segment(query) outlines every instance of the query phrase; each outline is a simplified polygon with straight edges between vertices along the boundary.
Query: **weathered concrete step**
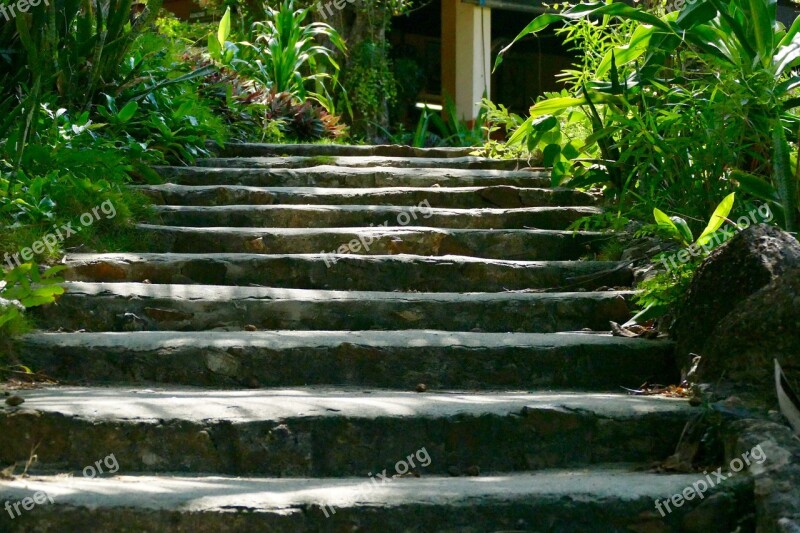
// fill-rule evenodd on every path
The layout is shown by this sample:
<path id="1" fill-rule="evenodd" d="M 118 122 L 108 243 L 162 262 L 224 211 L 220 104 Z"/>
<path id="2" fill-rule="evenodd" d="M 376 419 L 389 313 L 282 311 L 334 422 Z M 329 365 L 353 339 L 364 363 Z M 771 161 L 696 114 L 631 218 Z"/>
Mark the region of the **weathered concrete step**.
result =
<path id="1" fill-rule="evenodd" d="M 67 291 L 54 305 L 35 308 L 41 324 L 48 329 L 99 331 L 165 330 L 198 331 L 221 328 L 238 330 L 251 325 L 263 330 L 299 329 L 304 330 L 389 330 L 426 328 L 452 331 L 533 332 L 575 331 L 587 328 L 599 331 L 609 330 L 609 321 L 624 322 L 631 316 L 627 299 L 633 293 L 620 291 L 602 292 L 546 293 L 516 292 L 494 293 L 424 293 L 339 291 L 200 285 L 157 285 L 134 283 L 97 283 L 69 282 L 65 284 Z"/>
<path id="2" fill-rule="evenodd" d="M 221 157 L 253 157 L 276 156 L 303 156 L 307 157 L 324 156 L 382 156 L 412 158 L 420 157 L 425 158 L 448 158 L 469 156 L 473 152 L 480 148 L 474 147 L 442 147 L 420 148 L 403 145 L 347 145 L 325 144 L 280 144 L 258 143 L 230 143 L 221 148 L 214 149 Z"/>
<path id="3" fill-rule="evenodd" d="M 19 352 L 26 364 L 55 378 L 75 382 L 152 382 L 214 387 L 332 385 L 372 386 L 413 390 L 421 382 L 431 389 L 548 388 L 619 391 L 621 386 L 635 388 L 644 383 L 677 383 L 679 379 L 671 342 L 621 338 L 598 334 L 565 333 L 555 334 L 447 332 L 425 330 L 400 331 L 291 331 L 229 332 L 38 333 L 24 337 Z"/>
<path id="4" fill-rule="evenodd" d="M 342 167 L 322 165 L 315 167 L 295 169 L 275 168 L 226 168 L 161 166 L 154 169 L 166 180 L 183 185 L 236 185 L 282 187 L 335 187 L 358 188 L 393 187 L 433 187 L 493 186 L 502 185 L 521 187 L 549 187 L 551 182 L 548 172 L 525 170 L 516 171 L 465 169 Z"/>
<path id="5" fill-rule="evenodd" d="M 316 156 L 310 157 L 294 156 L 284 157 L 256 157 L 212 158 L 198 159 L 195 164 L 202 167 L 233 168 L 305 168 L 326 165 L 344 167 L 381 167 L 404 168 L 437 168 L 462 169 L 516 170 L 527 165 L 525 161 L 491 159 L 471 156 L 453 157 L 447 158 L 423 157 L 359 156 Z"/>
<path id="6" fill-rule="evenodd" d="M 279 476 L 341 476 L 380 471 L 424 446 L 431 457 L 428 473 L 447 474 L 450 469 L 478 466 L 482 472 L 518 471 L 609 462 L 643 462 L 664 459 L 673 452 L 685 424 L 695 411 L 686 401 L 607 394 L 534 392 L 474 393 L 418 393 L 348 388 L 308 388 L 241 390 L 237 391 L 172 387 L 139 390 L 129 386 L 104 388 L 49 388 L 19 392 L 25 399 L 24 410 L 0 410 L 0 433 L 15 436 L 0 448 L 0 464 L 27 460 L 32 448 L 37 450 L 39 469 L 80 469 L 113 452 L 123 472 L 206 472 Z"/>
<path id="7" fill-rule="evenodd" d="M 367 188 L 270 187 L 257 187 L 233 185 L 194 186 L 179 185 L 171 184 L 131 186 L 137 190 L 146 194 L 157 204 L 204 206 L 216 206 L 236 204 L 263 205 L 281 204 L 326 205 L 385 205 L 467 209 L 474 208 L 509 208 L 574 205 L 592 205 L 596 203 L 594 197 L 588 194 L 570 189 L 523 188 L 510 186 L 462 187 L 397 187 Z"/>
<path id="8" fill-rule="evenodd" d="M 350 290 L 389 290 L 441 292 L 495 291 L 552 288 L 559 288 L 563 290 L 594 289 L 601 287 L 631 287 L 633 273 L 626 263 L 595 261 L 573 261 L 543 262 L 498 260 L 459 256 L 436 257 L 409 255 L 376 256 L 340 254 L 305 254 L 283 255 L 249 254 L 145 254 L 69 254 L 66 259 L 67 270 L 63 274 L 69 281 L 136 282 L 224 285 L 261 285 L 280 288 Z"/>
<path id="9" fill-rule="evenodd" d="M 458 478 L 433 476 L 392 478 L 389 482 L 365 471 L 358 477 L 339 479 L 148 476 L 123 476 L 89 479 L 82 477 L 34 477 L 12 481 L 0 481 L 0 498 L 14 503 L 38 494 L 53 497 L 38 505 L 12 521 L 5 512 L 4 524 L 8 533 L 58 533 L 70 531 L 205 533 L 251 533 L 258 530 L 279 533 L 334 531 L 422 531 L 434 533 L 515 531 L 563 533 L 651 531 L 693 533 L 736 530 L 736 519 L 753 512 L 752 483 L 742 474 L 711 490 L 716 498 L 690 499 L 661 518 L 654 501 L 668 499 L 703 478 L 698 474 L 676 474 L 660 475 L 634 471 L 627 467 L 605 465 L 591 468 Z M 398 462 L 416 451 L 417 447 L 404 451 Z M 396 464 L 386 474 L 394 473 Z"/>
<path id="10" fill-rule="evenodd" d="M 538 207 L 511 209 L 448 209 L 417 206 L 313 205 L 240 205 L 203 207 L 162 205 L 153 207 L 163 222 L 168 225 L 202 227 L 265 227 L 288 228 L 342 228 L 375 226 L 392 227 L 429 227 L 467 229 L 525 229 L 530 228 L 564 230 L 580 218 L 599 213 L 601 209 L 593 207 Z"/>
<path id="11" fill-rule="evenodd" d="M 143 237 L 133 244 L 137 252 L 218 253 L 299 254 L 332 253 L 342 250 L 351 253 L 374 255 L 407 254 L 429 256 L 455 255 L 514 260 L 573 260 L 598 249 L 608 236 L 598 232 L 581 232 L 546 230 L 476 230 L 408 227 L 336 228 L 197 228 L 141 224 L 137 226 Z"/>

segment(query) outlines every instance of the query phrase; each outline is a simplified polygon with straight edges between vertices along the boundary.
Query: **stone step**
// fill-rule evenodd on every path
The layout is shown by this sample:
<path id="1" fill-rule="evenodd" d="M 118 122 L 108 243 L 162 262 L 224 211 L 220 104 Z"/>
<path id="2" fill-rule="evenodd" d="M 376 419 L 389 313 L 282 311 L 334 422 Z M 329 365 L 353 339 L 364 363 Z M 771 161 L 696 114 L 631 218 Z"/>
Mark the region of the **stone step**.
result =
<path id="1" fill-rule="evenodd" d="M 378 168 L 340 167 L 329 165 L 296 169 L 274 168 L 223 168 L 163 166 L 154 168 L 165 180 L 178 184 L 199 186 L 218 185 L 231 185 L 281 187 L 305 187 L 364 188 L 389 187 L 467 187 L 511 186 L 527 188 L 548 187 L 551 183 L 549 174 L 539 171 L 523 170 L 519 171 L 416 168 Z"/>
<path id="2" fill-rule="evenodd" d="M 586 206 L 595 204 L 594 196 L 570 189 L 523 188 L 511 186 L 462 187 L 398 187 L 364 188 L 270 187 L 258 187 L 234 185 L 221 185 L 199 186 L 168 184 L 160 185 L 144 185 L 131 187 L 145 194 L 158 204 L 202 206 L 218 206 L 236 204 L 263 205 L 281 204 L 288 205 L 381 205 L 468 209 L 473 208 L 510 208 L 571 205 L 576 206 Z"/>
<path id="3" fill-rule="evenodd" d="M 605 334 L 566 333 L 550 334 L 448 332 L 424 330 L 400 331 L 295 331 L 219 332 L 39 333 L 26 336 L 18 349 L 27 365 L 49 376 L 78 383 L 151 382 L 216 387 L 343 385 L 395 388 L 412 391 L 422 382 L 431 390 L 443 389 L 546 388 L 620 391 L 620 387 L 637 388 L 643 383 L 677 383 L 679 379 L 671 342 L 615 337 Z"/>
<path id="4" fill-rule="evenodd" d="M 226 227 L 200 228 L 141 224 L 137 226 L 143 237 L 131 245 L 134 252 L 218 253 L 299 254 L 339 253 L 344 254 L 388 255 L 405 254 L 428 256 L 457 255 L 484 258 L 516 260 L 573 260 L 595 251 L 611 237 L 598 232 L 582 232 L 547 230 L 477 230 L 409 227 L 325 228 L 235 228 Z"/>
<path id="5" fill-rule="evenodd" d="M 260 285 L 281 288 L 350 290 L 392 290 L 438 292 L 495 291 L 558 288 L 563 290 L 592 289 L 604 287 L 631 287 L 632 271 L 626 263 L 597 261 L 570 261 L 548 262 L 496 260 L 459 256 L 434 257 L 410 255 L 377 256 L 338 254 L 304 254 L 282 255 L 250 254 L 119 254 L 69 254 L 64 261 L 69 269 L 62 274 L 69 281 L 128 282 L 149 282 L 159 284 Z"/>
<path id="6" fill-rule="evenodd" d="M 498 259 L 537 261 L 554 261 L 575 259 L 595 251 L 610 237 L 598 232 L 539 230 L 479 230 L 405 227 L 396 228 L 199 228 L 140 224 L 136 226 L 142 234 L 142 239 L 133 244 L 138 252 L 215 253 L 300 254 L 329 253 L 379 255 L 408 254 L 430 256 L 457 255 Z"/>
<path id="7" fill-rule="evenodd" d="M 580 218 L 599 213 L 600 209 L 593 207 L 538 207 L 511 209 L 455 209 L 429 208 L 425 206 L 404 206 L 326 205 L 258 205 L 186 206 L 161 205 L 154 207 L 155 212 L 166 225 L 197 227 L 263 227 L 286 228 L 342 228 L 380 226 L 387 227 L 477 229 L 546 229 L 565 230 L 574 222 Z"/>
<path id="8" fill-rule="evenodd" d="M 586 468 L 460 478 L 424 475 L 379 479 L 376 472 L 362 471 L 358 477 L 335 479 L 226 477 L 222 476 L 118 476 L 106 478 L 39 476 L 11 481 L 0 481 L 0 498 L 15 503 L 27 498 L 28 512 L 18 505 L 19 517 L 3 521 L 9 533 L 88 531 L 139 531 L 183 533 L 249 533 L 260 531 L 287 533 L 331 531 L 423 531 L 432 533 L 473 532 L 539 532 L 584 533 L 591 530 L 612 533 L 646 532 L 687 533 L 737 530 L 736 520 L 754 512 L 751 489 L 744 475 L 727 481 L 725 485 L 712 489 L 714 498 L 683 500 L 679 509 L 666 500 L 704 477 L 699 474 L 653 474 L 634 470 L 627 466 L 605 465 Z M 417 448 L 402 451 L 406 455 L 417 452 Z M 33 497 L 45 503 L 34 506 Z M 655 504 L 660 500 L 663 518 Z M 402 457 L 386 473 L 392 473 Z"/>
<path id="9" fill-rule="evenodd" d="M 487 293 L 430 293 L 333 291 L 204 285 L 156 285 L 140 283 L 99 283 L 69 282 L 64 285 L 67 291 L 56 304 L 34 309 L 40 324 L 48 329 L 99 331 L 167 330 L 198 331 L 213 329 L 241 330 L 248 325 L 263 330 L 389 330 L 426 328 L 453 331 L 504 332 L 538 332 L 575 331 L 587 328 L 598 331 L 609 330 L 609 320 L 621 323 L 630 318 L 628 298 L 634 293 L 622 291 L 554 293 L 519 292 Z"/>
<path id="10" fill-rule="evenodd" d="M 223 157 L 253 157 L 276 156 L 303 156 L 307 157 L 324 156 L 382 156 L 412 158 L 450 158 L 468 156 L 480 147 L 442 147 L 420 148 L 403 145 L 348 145 L 326 144 L 280 144 L 258 143 L 230 143 L 221 148 L 211 148 L 219 155 Z"/>
<path id="11" fill-rule="evenodd" d="M 310 157 L 300 156 L 268 157 L 237 157 L 231 158 L 217 157 L 198 159 L 194 164 L 201 167 L 232 168 L 304 168 L 320 166 L 359 167 L 365 168 L 380 167 L 403 168 L 424 168 L 503 170 L 516 170 L 526 167 L 527 162 L 516 160 L 501 160 L 470 156 L 452 157 L 447 158 L 431 157 L 357 156 L 316 156 Z"/>
<path id="12" fill-rule="evenodd" d="M 431 459 L 427 473 L 446 474 L 453 468 L 479 467 L 482 472 L 508 472 L 612 462 L 646 462 L 664 459 L 674 451 L 684 425 L 696 411 L 685 400 L 592 393 L 536 392 L 469 393 L 449 392 L 423 394 L 372 389 L 307 387 L 284 389 L 224 390 L 173 387 L 151 388 L 125 387 L 56 387 L 21 391 L 24 409 L 0 411 L 0 433 L 16 436 L 0 448 L 0 464 L 27 460 L 34 448 L 38 457 L 36 472 L 82 469 L 113 452 L 123 472 L 176 472 L 328 477 L 378 472 L 424 446 Z"/>

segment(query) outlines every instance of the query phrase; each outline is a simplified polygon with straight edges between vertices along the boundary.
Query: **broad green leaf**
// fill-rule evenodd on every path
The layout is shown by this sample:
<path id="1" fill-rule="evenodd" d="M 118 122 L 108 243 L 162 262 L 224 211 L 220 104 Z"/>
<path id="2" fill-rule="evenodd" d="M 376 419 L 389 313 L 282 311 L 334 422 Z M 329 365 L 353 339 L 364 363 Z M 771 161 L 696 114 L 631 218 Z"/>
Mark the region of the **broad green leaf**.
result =
<path id="1" fill-rule="evenodd" d="M 735 200 L 735 192 L 725 197 L 715 210 L 706 228 L 698 239 L 696 244 L 703 246 L 709 239 L 711 234 L 715 232 L 723 225 L 731 211 Z"/>
<path id="2" fill-rule="evenodd" d="M 208 44 L 209 52 L 212 58 L 219 60 L 221 57 L 222 48 L 218 40 L 217 36 L 209 33 L 208 40 Z"/>
<path id="3" fill-rule="evenodd" d="M 677 216 L 670 217 L 670 218 L 686 243 L 690 243 L 694 240 L 693 235 L 688 225 L 684 219 Z"/>
<path id="4" fill-rule="evenodd" d="M 779 48 L 787 45 L 794 40 L 794 37 L 800 33 L 800 16 L 797 16 L 794 21 L 786 33 L 782 38 L 778 45 Z"/>
<path id="5" fill-rule="evenodd" d="M 740 188 L 747 193 L 755 197 L 765 201 L 779 201 L 779 197 L 774 187 L 765 180 L 744 171 L 736 170 L 731 173 L 730 177 L 739 183 Z"/>
<path id="6" fill-rule="evenodd" d="M 597 69 L 596 78 L 603 78 L 609 71 L 612 65 L 612 56 L 618 67 L 623 66 L 639 58 L 647 49 L 651 38 L 656 30 L 653 26 L 642 25 L 635 30 L 628 44 L 608 51 L 603 58 Z"/>
<path id="7" fill-rule="evenodd" d="M 697 1 L 693 2 L 687 2 L 681 11 L 677 19 L 677 24 L 682 28 L 687 29 L 700 24 L 704 24 L 714 19 L 717 14 L 717 10 L 710 2 L 702 1 Z"/>
<path id="8" fill-rule="evenodd" d="M 224 48 L 225 43 L 227 40 L 231 30 L 231 11 L 229 6 L 225 12 L 220 22 L 217 34 L 217 39 L 221 48 Z"/>
<path id="9" fill-rule="evenodd" d="M 657 224 L 662 227 L 668 230 L 677 238 L 683 240 L 680 231 L 675 224 L 667 214 L 657 208 L 654 208 L 653 212 L 654 218 Z"/>
<path id="10" fill-rule="evenodd" d="M 749 4 L 750 20 L 755 38 L 756 51 L 764 67 L 768 66 L 772 60 L 774 48 L 774 39 L 775 35 L 772 25 L 774 18 L 770 16 L 766 2 L 763 0 L 748 0 Z"/>
<path id="11" fill-rule="evenodd" d="M 541 101 L 534 105 L 530 110 L 531 117 L 538 117 L 544 115 L 553 114 L 571 107 L 575 107 L 586 104 L 587 102 L 585 98 L 559 97 L 561 98 L 553 98 Z"/>
<path id="12" fill-rule="evenodd" d="M 117 115 L 117 119 L 123 124 L 128 122 L 135 114 L 138 109 L 138 103 L 132 100 L 126 104 L 123 108 Z"/>

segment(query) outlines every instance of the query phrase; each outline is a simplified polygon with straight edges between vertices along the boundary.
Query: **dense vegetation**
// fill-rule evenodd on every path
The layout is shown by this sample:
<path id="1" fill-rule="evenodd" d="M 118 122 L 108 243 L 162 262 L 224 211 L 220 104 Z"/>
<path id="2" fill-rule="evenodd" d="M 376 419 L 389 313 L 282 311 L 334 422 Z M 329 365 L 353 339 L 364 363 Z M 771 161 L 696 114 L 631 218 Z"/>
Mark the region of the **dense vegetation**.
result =
<path id="1" fill-rule="evenodd" d="M 540 152 L 544 165 L 552 167 L 552 185 L 603 188 L 612 213 L 582 221 L 580 227 L 621 229 L 632 220 L 649 223 L 638 234 L 660 233 L 687 247 L 693 243 L 692 234 L 707 236 L 703 229 L 715 208 L 709 227 L 713 235 L 729 219 L 736 226 L 744 226 L 745 213 L 762 212 L 764 221 L 773 221 L 790 231 L 797 231 L 799 160 L 800 116 L 798 112 L 800 79 L 793 70 L 800 62 L 800 18 L 787 29 L 777 21 L 777 0 L 711 0 L 679 4 L 683 7 L 667 12 L 666 1 L 655 7 L 632 7 L 624 3 L 602 2 L 581 4 L 537 17 L 518 36 L 514 42 L 557 24 L 559 33 L 583 53 L 575 69 L 562 73 L 567 86 L 561 93 L 548 95 L 531 107 L 529 118 L 505 117 L 513 132 L 505 147 Z M 651 282 L 645 303 L 666 303 L 680 294 L 694 267 L 713 246 Z"/>
<path id="2" fill-rule="evenodd" d="M 403 129 L 398 120 L 415 97 L 420 68 L 410 58 L 393 58 L 385 37 L 392 17 L 412 8 L 408 0 L 366 0 L 315 23 L 312 3 L 239 1 L 207 4 L 220 13 L 218 24 L 187 24 L 162 11 L 159 0 L 142 5 L 129 0 L 71 0 L 40 5 L 0 26 L 0 254 L 4 254 L 0 297 L 29 306 L 46 304 L 59 294 L 58 270 L 37 266 L 58 259 L 67 245 L 99 250 L 122 250 L 132 237 L 130 221 L 150 218 L 146 200 L 125 188 L 126 183 L 158 180 L 149 167 L 159 163 L 189 163 L 225 141 L 403 142 L 417 146 L 448 145 L 482 146 L 491 157 L 540 157 L 552 170 L 552 184 L 603 190 L 610 208 L 605 215 L 582 220 L 577 227 L 619 229 L 639 220 L 638 235 L 659 234 L 675 239 L 678 246 L 701 246 L 705 254 L 725 221 L 768 207 L 769 219 L 794 232 L 797 228 L 800 124 L 800 78 L 792 71 L 800 61 L 800 21 L 785 29 L 776 21 L 776 0 L 701 0 L 668 12 L 665 5 L 644 8 L 611 1 L 581 4 L 538 16 L 514 41 L 552 27 L 580 52 L 577 66 L 563 73 L 564 91 L 544 97 L 523 118 L 487 100 L 476 126 L 467 126 L 448 101 L 442 114 L 424 110 L 415 126 Z M 703 253 L 654 279 L 642 299 L 645 306 L 662 307 L 677 295 Z M 19 305 L 0 300 L 0 329 L 14 331 L 25 329 Z"/>
<path id="3" fill-rule="evenodd" d="M 184 24 L 160 9 L 160 2 L 152 0 L 144 7 L 129 0 L 88 0 L 42 4 L 0 26 L 0 224 L 0 250 L 4 263 L 0 279 L 0 329 L 13 332 L 26 329 L 20 307 L 46 304 L 60 293 L 58 271 L 37 266 L 59 258 L 67 245 L 100 250 L 121 250 L 132 237 L 130 222 L 150 217 L 146 200 L 125 187 L 128 182 L 158 180 L 148 167 L 160 163 L 188 163 L 208 153 L 210 143 L 219 144 L 229 140 L 274 141 L 339 139 L 348 134 L 338 115 L 345 93 L 337 90 L 339 69 L 333 53 L 344 51 L 344 43 L 329 25 L 308 21 L 308 12 L 287 1 L 274 8 L 266 8 L 258 21 L 240 9 L 233 32 L 230 10 L 219 25 Z"/>

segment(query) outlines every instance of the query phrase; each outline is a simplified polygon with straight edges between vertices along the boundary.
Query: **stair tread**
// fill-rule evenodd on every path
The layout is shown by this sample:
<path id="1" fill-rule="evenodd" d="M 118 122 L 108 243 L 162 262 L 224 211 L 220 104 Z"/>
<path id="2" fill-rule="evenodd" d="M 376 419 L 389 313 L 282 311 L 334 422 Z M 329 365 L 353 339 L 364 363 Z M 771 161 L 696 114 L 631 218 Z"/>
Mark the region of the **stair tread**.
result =
<path id="1" fill-rule="evenodd" d="M 455 255 L 429 256 L 411 254 L 375 255 L 311 253 L 289 254 L 263 254 L 224 252 L 216 253 L 188 253 L 108 252 L 106 253 L 68 253 L 64 260 L 65 264 L 101 261 L 113 261 L 131 263 L 143 262 L 150 263 L 195 261 L 267 261 L 277 259 L 289 259 L 315 262 L 331 256 L 340 260 L 347 259 L 367 263 L 380 263 L 387 262 L 410 263 L 479 264 L 505 266 L 521 268 L 554 267 L 569 269 L 579 269 L 590 266 L 601 268 L 613 268 L 630 263 L 625 261 L 585 260 L 525 260 L 497 259 Z"/>
<path id="2" fill-rule="evenodd" d="M 427 187 L 440 186 L 494 186 L 499 185 L 525 187 L 551 187 L 551 180 L 547 172 L 520 170 L 463 169 L 439 168 L 345 167 L 322 165 L 317 167 L 295 168 L 233 168 L 203 166 L 175 167 L 154 167 L 155 171 L 170 182 L 188 185 L 217 185 L 234 184 L 264 186 L 296 186 L 325 188 L 330 187 L 364 188 L 405 186 Z"/>
<path id="3" fill-rule="evenodd" d="M 154 284 L 129 282 L 113 283 L 82 282 L 64 282 L 68 295 L 107 296 L 214 301 L 230 301 L 240 299 L 248 299 L 310 301 L 358 300 L 381 301 L 409 301 L 413 302 L 436 301 L 448 302 L 503 301 L 507 300 L 534 301 L 605 300 L 612 300 L 631 297 L 635 291 L 622 290 L 589 292 L 527 292 L 519 291 L 497 292 L 472 292 L 468 293 L 450 292 L 434 293 L 430 292 L 352 291 L 332 290 L 298 289 L 212 285 Z"/>
<path id="4" fill-rule="evenodd" d="M 433 348 L 437 347 L 502 348 L 522 348 L 526 347 L 553 348 L 579 345 L 589 347 L 615 347 L 619 349 L 648 349 L 658 346 L 671 345 L 671 341 L 619 337 L 604 333 L 567 332 L 551 333 L 517 333 L 456 332 L 432 330 L 370 331 L 279 330 L 247 332 L 241 331 L 221 331 L 187 332 L 169 331 L 111 332 L 53 333 L 41 332 L 29 334 L 23 337 L 24 341 L 33 345 L 54 344 L 65 347 L 95 346 L 109 348 L 124 348 L 128 350 L 151 350 L 158 347 L 175 348 L 194 346 L 223 349 L 240 346 L 285 349 L 308 347 L 333 347 L 345 343 L 371 347 Z"/>
<path id="5" fill-rule="evenodd" d="M 255 167 L 278 168 L 304 168 L 322 165 L 348 167 L 383 167 L 416 168 L 475 168 L 512 170 L 527 163 L 521 161 L 513 160 L 502 160 L 471 156 L 462 156 L 446 158 L 381 156 L 290 156 L 283 156 L 215 157 L 199 159 L 194 163 L 198 166 L 248 168 Z"/>
<path id="6" fill-rule="evenodd" d="M 52 495 L 57 505 L 88 507 L 131 507 L 143 509 L 164 509 L 188 512 L 221 512 L 243 507 L 254 512 L 288 512 L 301 513 L 304 506 L 331 505 L 339 509 L 364 506 L 399 507 L 411 504 L 473 506 L 479 500 L 499 502 L 524 502 L 533 498 L 578 501 L 586 497 L 632 501 L 649 500 L 649 508 L 654 509 L 653 500 L 665 498 L 704 477 L 700 474 L 656 474 L 634 470 L 631 465 L 594 465 L 584 468 L 548 470 L 529 473 L 489 474 L 478 477 L 452 477 L 432 476 L 392 478 L 389 482 L 364 486 L 370 477 L 326 478 L 281 478 L 186 475 L 129 475 L 89 479 L 78 476 L 36 476 L 16 481 L 0 481 L 3 498 L 14 501 L 42 490 Z"/>
<path id="7" fill-rule="evenodd" d="M 136 226 L 143 229 L 178 231 L 193 233 L 226 233 L 247 235 L 254 234 L 281 236 L 285 235 L 342 234 L 388 235 L 392 236 L 405 234 L 424 233 L 434 233 L 459 235 L 472 234 L 513 234 L 570 237 L 577 235 L 592 237 L 602 237 L 606 235 L 601 232 L 530 228 L 489 229 L 477 228 L 442 228 L 422 226 L 394 226 L 364 227 L 359 226 L 322 228 L 313 227 L 309 228 L 256 227 L 207 226 L 201 228 L 197 227 L 163 224 L 147 224 L 141 223 Z"/>
<path id="8" fill-rule="evenodd" d="M 178 386 L 158 386 L 147 388 L 127 386 L 83 387 L 58 386 L 24 391 L 24 409 L 86 419 L 132 423 L 178 420 L 197 422 L 221 421 L 241 423 L 310 418 L 330 418 L 379 419 L 387 417 L 400 418 L 445 418 L 488 415 L 505 416 L 522 413 L 549 412 L 572 413 L 609 419 L 626 419 L 658 414 L 687 415 L 695 410 L 685 400 L 651 396 L 643 397 L 612 393 L 558 392 L 449 392 L 419 393 L 355 387 L 332 387 L 328 386 L 235 390 L 225 390 Z"/>

